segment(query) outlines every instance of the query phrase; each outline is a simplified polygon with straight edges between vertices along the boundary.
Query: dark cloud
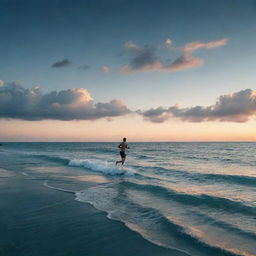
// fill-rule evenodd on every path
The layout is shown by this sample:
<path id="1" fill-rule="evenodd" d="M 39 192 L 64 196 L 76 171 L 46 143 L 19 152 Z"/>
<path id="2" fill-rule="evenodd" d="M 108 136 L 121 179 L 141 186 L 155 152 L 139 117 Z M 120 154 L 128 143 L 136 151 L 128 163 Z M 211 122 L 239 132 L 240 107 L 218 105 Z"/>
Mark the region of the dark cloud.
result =
<path id="1" fill-rule="evenodd" d="M 166 65 L 166 69 L 170 71 L 178 71 L 202 66 L 204 62 L 202 59 L 192 56 L 191 53 L 187 53 L 185 52 L 184 54 L 177 58 L 174 62 L 169 65 Z"/>
<path id="2" fill-rule="evenodd" d="M 87 64 L 82 64 L 84 65 L 80 65 L 78 68 L 78 69 L 83 70 L 87 70 L 91 67 Z"/>
<path id="3" fill-rule="evenodd" d="M 150 46 L 140 47 L 131 41 L 130 41 L 124 44 L 125 49 L 129 51 L 132 56 L 132 58 L 129 64 L 129 65 L 124 66 L 121 70 L 123 72 L 129 72 L 148 71 L 153 70 L 161 68 L 161 64 L 162 65 L 159 61 L 157 56 L 156 55 L 156 47 L 152 46 Z"/>
<path id="4" fill-rule="evenodd" d="M 154 65 L 158 60 L 158 59 L 155 52 L 157 52 L 156 51 L 155 47 L 151 46 L 145 46 L 147 47 L 137 49 L 133 49 L 132 52 L 134 53 L 134 57 L 131 61 L 130 66 L 132 70 L 138 70 L 143 68 L 148 65 Z"/>
<path id="5" fill-rule="evenodd" d="M 205 107 L 201 106 L 197 106 L 189 108 L 180 108 L 176 105 L 168 108 L 164 108 L 160 107 L 155 109 L 150 109 L 146 111 L 136 111 L 141 115 L 145 118 L 144 119 L 152 122 L 156 122 L 160 123 L 170 119 L 170 118 L 175 117 L 185 121 L 193 122 L 214 121 L 247 122 L 252 116 L 256 115 L 256 92 L 250 89 L 246 89 L 232 94 L 221 96 L 218 99 L 215 105 Z"/>
<path id="6" fill-rule="evenodd" d="M 170 63 L 167 61 L 162 61 L 156 54 L 157 47 L 149 46 L 141 47 L 137 45 L 131 41 L 125 43 L 124 47 L 132 54 L 132 58 L 129 64 L 121 68 L 121 71 L 125 73 L 135 72 L 156 71 L 162 71 L 173 72 L 201 66 L 204 63 L 202 59 L 193 56 L 192 54 L 196 49 L 204 48 L 208 49 L 226 45 L 227 40 L 226 38 L 220 40 L 204 43 L 197 41 L 185 44 L 182 48 L 182 55 L 172 62 Z M 181 49 L 172 47 L 172 39 L 166 39 L 165 44 L 170 50 L 174 50 Z"/>
<path id="7" fill-rule="evenodd" d="M 50 119 L 59 120 L 95 120 L 101 118 L 108 118 L 125 115 L 131 112 L 121 100 L 115 100 L 105 103 L 96 103 L 85 88 L 76 88 L 64 90 L 58 92 L 54 91 L 46 94 L 42 94 L 40 87 L 34 87 L 31 89 L 26 89 L 17 83 L 13 82 L 4 86 L 0 87 L 0 118 L 11 118 L 29 120 L 33 121 L 36 120 Z"/>
<path id="8" fill-rule="evenodd" d="M 64 59 L 60 61 L 58 61 L 56 62 L 51 65 L 51 67 L 56 68 L 66 67 L 67 66 L 71 64 L 71 61 L 68 59 Z"/>

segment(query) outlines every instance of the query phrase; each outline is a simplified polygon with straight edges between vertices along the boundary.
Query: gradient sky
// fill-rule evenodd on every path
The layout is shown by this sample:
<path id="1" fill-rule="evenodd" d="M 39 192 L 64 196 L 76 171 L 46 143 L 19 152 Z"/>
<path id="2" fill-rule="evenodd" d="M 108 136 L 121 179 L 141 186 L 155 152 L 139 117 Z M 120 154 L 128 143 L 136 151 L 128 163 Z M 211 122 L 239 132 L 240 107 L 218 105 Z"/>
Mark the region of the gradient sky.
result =
<path id="1" fill-rule="evenodd" d="M 67 107 L 72 109 L 69 116 L 65 116 L 66 109 L 53 115 L 46 114 L 41 108 L 52 108 L 41 103 L 34 107 L 34 112 L 18 113 L 24 103 L 15 97 L 0 106 L 0 140 L 5 141 L 116 141 L 125 136 L 134 141 L 179 141 L 246 140 L 256 141 L 255 128 L 256 101 L 255 97 L 256 39 L 256 0 L 227 0 L 223 1 L 195 0 L 160 0 L 156 1 L 108 0 L 60 0 L 33 1 L 29 0 L 0 0 L 0 88 L 14 88 L 13 84 L 25 89 L 40 85 L 44 103 L 52 91 L 71 93 L 70 88 L 84 88 L 93 100 L 86 115 L 89 103 L 85 106 L 80 105 L 79 91 L 72 91 L 73 103 Z M 228 108 L 225 101 L 220 107 L 212 109 L 199 118 L 192 107 L 199 106 L 206 112 L 207 107 L 214 106 L 219 97 L 227 94 Z M 182 113 L 176 113 L 168 109 L 178 103 Z M 161 113 L 153 116 L 149 110 L 161 108 Z M 4 91 L 1 99 L 5 102 L 8 92 Z M 190 43 L 197 47 L 192 50 L 187 50 Z M 235 94 L 250 88 L 246 94 Z M 181 64 L 181 68 L 177 69 L 176 63 Z M 55 101 L 50 103 L 56 108 Z"/>

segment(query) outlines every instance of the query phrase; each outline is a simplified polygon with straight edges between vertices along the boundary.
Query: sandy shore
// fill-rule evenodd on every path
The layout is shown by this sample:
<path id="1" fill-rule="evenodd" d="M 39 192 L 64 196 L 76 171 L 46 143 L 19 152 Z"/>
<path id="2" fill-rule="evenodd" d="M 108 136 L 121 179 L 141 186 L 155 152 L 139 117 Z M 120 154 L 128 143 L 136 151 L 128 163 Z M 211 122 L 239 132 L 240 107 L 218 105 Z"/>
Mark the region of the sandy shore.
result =
<path id="1" fill-rule="evenodd" d="M 88 204 L 82 203 L 74 200 L 74 195 L 59 191 L 56 191 L 43 186 L 41 181 L 32 179 L 14 171 L 8 172 L 2 170 L 3 175 L 0 179 L 0 190 L 1 194 L 0 201 L 0 256 L 25 255 L 45 255 L 110 255 L 108 256 L 121 255 L 180 255 L 175 252 L 152 244 L 144 239 L 138 234 L 130 230 L 123 224 L 117 221 L 107 219 L 105 214 L 97 210 Z"/>

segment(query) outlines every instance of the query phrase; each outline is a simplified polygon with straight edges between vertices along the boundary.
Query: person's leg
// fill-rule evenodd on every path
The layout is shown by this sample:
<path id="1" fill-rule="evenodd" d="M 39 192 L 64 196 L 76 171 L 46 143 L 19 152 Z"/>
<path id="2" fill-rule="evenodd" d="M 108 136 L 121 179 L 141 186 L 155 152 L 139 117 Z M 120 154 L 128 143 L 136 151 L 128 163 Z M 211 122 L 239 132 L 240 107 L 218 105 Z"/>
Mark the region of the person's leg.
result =
<path id="1" fill-rule="evenodd" d="M 123 165 L 125 161 L 126 156 L 124 152 L 120 152 L 121 160 L 122 161 L 116 161 L 116 166 L 119 162 L 120 163 Z"/>
<path id="2" fill-rule="evenodd" d="M 118 163 L 122 163 L 122 159 L 121 161 L 116 161 L 116 166 Z"/>
<path id="3" fill-rule="evenodd" d="M 123 157 L 121 152 L 120 151 L 121 161 L 116 161 L 116 166 L 118 163 L 122 163 L 123 161 Z"/>
<path id="4" fill-rule="evenodd" d="M 124 164 L 126 157 L 125 153 L 124 155 L 123 153 L 122 159 L 121 163 L 122 161 L 122 166 Z"/>

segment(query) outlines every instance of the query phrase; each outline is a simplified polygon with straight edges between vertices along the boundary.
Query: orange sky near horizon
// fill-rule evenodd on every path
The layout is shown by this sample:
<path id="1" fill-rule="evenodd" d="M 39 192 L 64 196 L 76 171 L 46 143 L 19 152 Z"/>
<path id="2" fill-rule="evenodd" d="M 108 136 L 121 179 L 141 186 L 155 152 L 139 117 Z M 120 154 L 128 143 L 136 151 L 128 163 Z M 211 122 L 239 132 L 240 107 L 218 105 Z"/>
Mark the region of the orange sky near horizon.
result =
<path id="1" fill-rule="evenodd" d="M 34 121 L 14 120 L 0 120 L 0 141 L 78 141 L 84 142 L 89 141 L 120 141 L 123 137 L 127 137 L 129 141 L 256 141 L 256 132 L 255 134 L 256 121 L 254 120 L 244 123 L 220 122 L 206 122 L 196 123 L 184 122 L 173 119 L 164 123 L 153 123 L 145 121 L 140 116 L 130 115 L 124 117 L 115 119 L 108 121 L 104 119 L 93 121 L 63 121 L 47 120 L 32 122 Z"/>

